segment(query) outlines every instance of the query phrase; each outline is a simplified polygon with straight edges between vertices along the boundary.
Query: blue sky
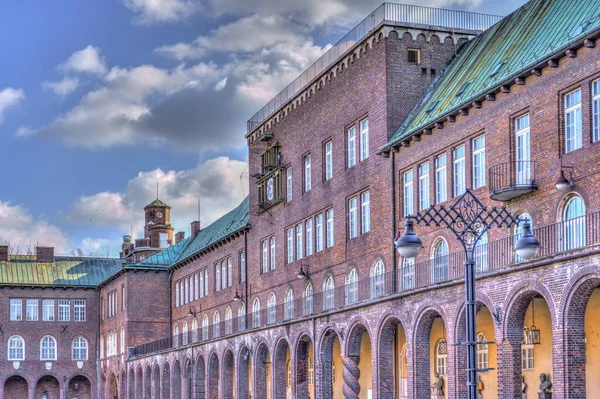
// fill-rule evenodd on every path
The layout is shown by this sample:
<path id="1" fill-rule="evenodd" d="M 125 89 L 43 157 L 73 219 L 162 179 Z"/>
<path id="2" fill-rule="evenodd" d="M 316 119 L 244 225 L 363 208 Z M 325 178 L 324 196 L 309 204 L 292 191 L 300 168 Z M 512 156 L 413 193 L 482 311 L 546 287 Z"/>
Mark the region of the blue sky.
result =
<path id="1" fill-rule="evenodd" d="M 0 104 L 0 157 L 3 167 L 0 195 L 0 240 L 23 250 L 36 244 L 57 246 L 57 253 L 79 248 L 88 253 L 117 256 L 122 234 L 142 231 L 142 206 L 154 199 L 158 181 L 161 198 L 171 205 L 175 228 L 188 231 L 190 221 L 196 218 L 197 199 L 202 199 L 202 223 L 208 223 L 236 205 L 247 193 L 245 121 L 292 80 L 348 30 L 381 3 L 373 0 L 146 0 L 57 0 L 51 1 L 3 1 L 0 8 Z M 505 15 L 523 4 L 525 0 L 421 0 L 413 3 Z"/>

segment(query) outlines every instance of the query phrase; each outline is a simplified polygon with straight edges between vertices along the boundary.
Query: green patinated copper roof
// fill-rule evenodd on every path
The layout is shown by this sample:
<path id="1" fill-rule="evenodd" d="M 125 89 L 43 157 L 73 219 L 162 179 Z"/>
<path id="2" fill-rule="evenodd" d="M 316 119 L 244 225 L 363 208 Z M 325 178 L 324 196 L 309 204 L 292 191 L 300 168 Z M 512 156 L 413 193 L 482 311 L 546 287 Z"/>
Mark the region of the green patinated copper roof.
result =
<path id="1" fill-rule="evenodd" d="M 155 200 L 144 207 L 145 210 L 147 207 L 151 207 L 153 206 L 170 208 L 170 206 L 165 203 L 161 200 L 157 198 Z"/>
<path id="2" fill-rule="evenodd" d="M 236 232 L 249 226 L 249 197 L 247 197 L 237 207 L 200 231 L 191 243 L 190 243 L 176 262 L 182 261 L 205 249 L 220 240 Z"/>
<path id="3" fill-rule="evenodd" d="M 9 262 L 0 262 L 0 285 L 55 286 L 96 287 L 104 281 L 122 269 L 123 260 L 115 258 L 97 258 L 56 256 L 55 261 L 51 263 L 37 262 L 33 256 L 17 256 L 10 256 Z"/>
<path id="4" fill-rule="evenodd" d="M 529 70 L 572 45 L 590 32 L 600 29 L 600 0 L 532 0 L 465 45 L 432 84 L 427 93 L 385 147 L 389 148 L 411 135 L 431 126 L 435 122 L 457 112 L 461 108 L 481 98 L 491 90 Z"/>
<path id="5" fill-rule="evenodd" d="M 185 249 L 191 240 L 189 237 L 163 250 L 147 258 L 143 261 L 133 265 L 128 266 L 135 267 L 141 267 L 168 268 L 178 259 L 181 254 Z"/>

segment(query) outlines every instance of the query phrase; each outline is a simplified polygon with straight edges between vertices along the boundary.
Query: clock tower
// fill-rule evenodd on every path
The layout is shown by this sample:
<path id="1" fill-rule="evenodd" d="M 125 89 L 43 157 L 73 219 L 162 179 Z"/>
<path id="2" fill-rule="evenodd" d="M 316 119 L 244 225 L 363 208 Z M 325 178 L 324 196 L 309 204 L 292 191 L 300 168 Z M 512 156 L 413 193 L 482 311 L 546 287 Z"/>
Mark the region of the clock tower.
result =
<path id="1" fill-rule="evenodd" d="M 149 246 L 152 248 L 165 248 L 173 244 L 173 228 L 170 223 L 170 207 L 158 198 L 144 207 L 145 215 L 144 236 L 149 242 Z"/>

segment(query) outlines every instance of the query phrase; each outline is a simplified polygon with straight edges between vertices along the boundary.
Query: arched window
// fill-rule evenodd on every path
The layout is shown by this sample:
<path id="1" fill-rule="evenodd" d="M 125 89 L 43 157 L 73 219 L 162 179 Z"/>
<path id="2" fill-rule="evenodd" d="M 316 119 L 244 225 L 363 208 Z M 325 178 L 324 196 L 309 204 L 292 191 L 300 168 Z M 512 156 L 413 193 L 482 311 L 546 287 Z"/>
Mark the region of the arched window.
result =
<path id="1" fill-rule="evenodd" d="M 238 327 L 239 331 L 244 331 L 246 328 L 246 314 L 245 307 L 244 303 L 241 303 L 238 312 Z"/>
<path id="2" fill-rule="evenodd" d="M 268 324 L 272 324 L 276 322 L 276 298 L 274 293 L 270 293 L 268 300 Z"/>
<path id="3" fill-rule="evenodd" d="M 477 346 L 477 369 L 488 369 L 488 347 L 487 340 L 483 333 L 478 333 L 477 338 L 478 345 Z"/>
<path id="4" fill-rule="evenodd" d="M 256 298 L 253 303 L 253 307 L 252 311 L 253 317 L 253 327 L 255 328 L 260 327 L 260 308 L 261 310 L 260 302 L 259 298 Z"/>
<path id="5" fill-rule="evenodd" d="M 177 324 L 174 325 L 173 334 L 173 345 L 174 347 L 178 347 L 179 345 L 179 328 Z"/>
<path id="6" fill-rule="evenodd" d="M 40 360 L 44 361 L 55 360 L 57 359 L 56 346 L 56 341 L 54 337 L 48 336 L 44 336 L 41 341 Z"/>
<path id="7" fill-rule="evenodd" d="M 385 294 L 385 267 L 383 262 L 381 259 L 377 259 L 371 268 L 370 276 L 371 286 L 371 298 L 376 298 L 381 296 Z"/>
<path id="8" fill-rule="evenodd" d="M 582 198 L 576 195 L 574 195 L 568 199 L 564 206 L 563 213 L 563 242 L 562 249 L 566 251 L 582 247 L 586 245 L 586 238 L 585 233 L 586 229 L 585 210 L 585 205 Z"/>
<path id="9" fill-rule="evenodd" d="M 415 258 L 403 258 L 402 267 L 402 289 L 407 290 L 415 288 Z"/>
<path id="10" fill-rule="evenodd" d="M 478 272 L 484 271 L 488 269 L 488 239 L 487 232 L 484 232 L 479 239 L 474 249 L 474 254 L 476 270 Z"/>
<path id="11" fill-rule="evenodd" d="M 285 303 L 285 309 L 284 316 L 286 320 L 291 320 L 294 316 L 294 296 L 293 291 L 290 287 L 286 292 Z"/>
<path id="12" fill-rule="evenodd" d="M 326 275 L 323 286 L 324 298 L 324 305 L 323 305 L 325 310 L 334 308 L 334 281 L 332 275 Z"/>
<path id="13" fill-rule="evenodd" d="M 225 315 L 225 334 L 228 335 L 232 334 L 232 311 L 230 307 L 227 307 Z"/>
<path id="14" fill-rule="evenodd" d="M 25 346 L 23 338 L 19 336 L 11 336 L 8 341 L 8 361 L 25 361 Z"/>
<path id="15" fill-rule="evenodd" d="M 182 330 L 182 345 L 187 345 L 188 343 L 188 326 L 187 321 L 184 321 L 183 327 Z"/>
<path id="16" fill-rule="evenodd" d="M 83 361 L 88 359 L 88 343 L 86 339 L 80 336 L 73 338 L 72 345 L 72 360 L 79 361 Z"/>
<path id="17" fill-rule="evenodd" d="M 198 322 L 196 318 L 194 318 L 192 324 L 192 342 L 198 342 Z"/>
<path id="18" fill-rule="evenodd" d="M 205 314 L 203 318 L 202 329 L 202 340 L 208 340 L 209 332 L 209 320 L 208 315 Z"/>
<path id="19" fill-rule="evenodd" d="M 346 305 L 352 304 L 358 302 L 358 276 L 356 268 L 351 268 L 346 277 Z"/>
<path id="20" fill-rule="evenodd" d="M 303 303 L 303 307 L 304 315 L 308 315 L 313 313 L 313 287 L 311 283 L 307 282 L 304 288 Z"/>
<path id="21" fill-rule="evenodd" d="M 529 213 L 523 213 L 519 215 L 519 223 L 515 226 L 514 230 L 513 241 L 513 247 L 515 246 L 518 240 L 522 237 L 523 233 L 523 227 L 525 222 L 528 221 L 532 230 L 534 226 L 533 221 Z M 514 254 L 515 263 L 523 262 L 525 260 L 519 256 L 513 250 Z"/>
<path id="22" fill-rule="evenodd" d="M 215 312 L 213 318 L 213 338 L 216 338 L 220 336 L 220 314 L 218 310 L 216 311 Z"/>
<path id="23" fill-rule="evenodd" d="M 447 341 L 443 338 L 437 341 L 436 348 L 436 370 L 439 375 L 443 376 L 447 375 Z"/>
<path id="24" fill-rule="evenodd" d="M 436 283 L 448 280 L 449 258 L 448 260 L 449 251 L 447 242 L 444 239 L 440 238 L 434 244 L 431 256 L 431 278 L 433 283 Z"/>
<path id="25" fill-rule="evenodd" d="M 121 331 L 121 353 L 125 353 L 125 328 L 126 327 L 122 326 Z"/>

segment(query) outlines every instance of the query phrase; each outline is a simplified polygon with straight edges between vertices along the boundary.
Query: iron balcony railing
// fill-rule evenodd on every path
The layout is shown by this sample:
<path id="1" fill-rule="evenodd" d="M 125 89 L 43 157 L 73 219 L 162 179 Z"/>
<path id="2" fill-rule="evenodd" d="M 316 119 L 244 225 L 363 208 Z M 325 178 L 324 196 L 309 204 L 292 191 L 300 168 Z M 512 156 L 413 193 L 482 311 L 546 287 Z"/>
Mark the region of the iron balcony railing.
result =
<path id="1" fill-rule="evenodd" d="M 197 329 L 138 346 L 132 349 L 131 356 L 141 356 L 170 349 L 179 348 L 282 323 L 307 316 L 325 314 L 332 311 L 401 292 L 405 292 L 463 278 L 465 254 L 462 250 L 451 254 L 420 262 L 406 260 L 399 262 L 398 270 L 339 285 L 333 289 L 316 292 L 309 296 L 295 297 L 293 300 L 262 308 L 258 311 L 198 327 Z M 578 218 L 536 228 L 532 231 L 542 246 L 536 258 L 545 257 L 570 251 L 592 245 L 600 244 L 600 211 Z M 514 246 L 520 236 L 511 233 L 505 238 L 478 245 L 475 251 L 476 269 L 479 274 L 492 270 L 525 262 L 514 253 Z M 314 289 L 321 282 L 313 281 Z M 346 277 L 338 276 L 338 280 Z"/>
<path id="2" fill-rule="evenodd" d="M 505 192 L 512 191 L 530 191 L 537 188 L 536 177 L 537 161 L 512 161 L 499 164 L 491 167 L 488 172 L 489 176 L 489 191 L 492 196 Z"/>
<path id="3" fill-rule="evenodd" d="M 303 89 L 315 78 L 340 58 L 351 48 L 382 22 L 386 21 L 395 24 L 413 24 L 449 28 L 456 30 L 465 30 L 477 32 L 486 30 L 503 18 L 493 15 L 454 10 L 442 9 L 411 5 L 384 3 L 354 28 L 326 52 L 297 78 L 254 115 L 249 120 L 247 124 L 247 132 L 251 132 L 259 126 L 282 106 Z"/>

